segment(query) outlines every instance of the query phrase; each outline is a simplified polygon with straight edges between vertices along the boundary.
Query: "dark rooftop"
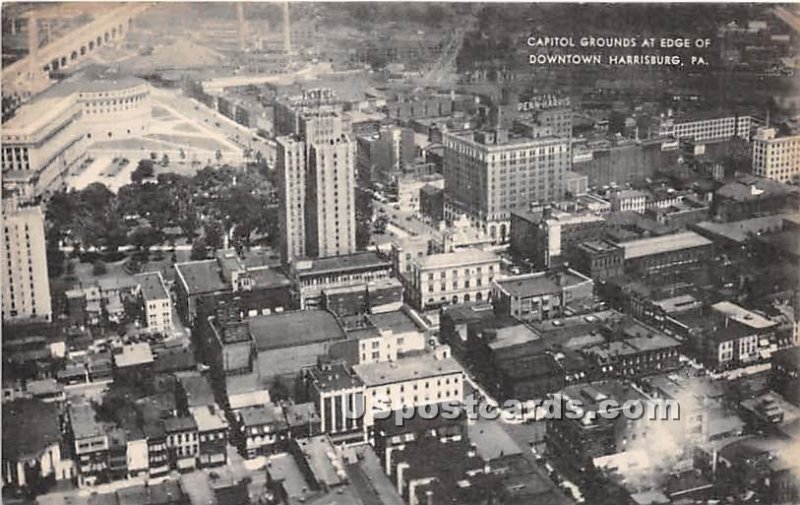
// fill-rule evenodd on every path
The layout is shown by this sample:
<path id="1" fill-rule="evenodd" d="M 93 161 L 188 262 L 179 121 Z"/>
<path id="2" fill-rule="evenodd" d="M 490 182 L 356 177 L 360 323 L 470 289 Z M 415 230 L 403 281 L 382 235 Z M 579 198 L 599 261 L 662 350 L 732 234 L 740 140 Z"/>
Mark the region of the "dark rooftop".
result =
<path id="1" fill-rule="evenodd" d="M 298 262 L 296 268 L 298 276 L 318 275 L 331 272 L 341 272 L 353 270 L 358 270 L 374 268 L 391 268 L 391 260 L 381 258 L 376 252 L 366 251 L 342 256 L 337 256 L 321 258 Z"/>
<path id="2" fill-rule="evenodd" d="M 186 348 L 178 348 L 159 350 L 154 363 L 154 373 L 171 373 L 181 371 L 195 369 L 196 363 L 192 349 L 188 347 Z"/>
<path id="3" fill-rule="evenodd" d="M 322 391 L 332 391 L 362 386 L 363 382 L 344 365 L 340 363 L 334 363 L 332 364 L 324 364 L 314 368 L 308 369 L 308 373 L 313 380 L 316 387 Z"/>
<path id="4" fill-rule="evenodd" d="M 189 407 L 208 405 L 214 404 L 215 402 L 212 388 L 207 378 L 201 375 L 191 375 L 179 379 L 187 398 L 187 402 Z"/>
<path id="5" fill-rule="evenodd" d="M 192 416 L 183 416 L 181 417 L 170 417 L 164 420 L 164 428 L 167 433 L 173 433 L 187 431 L 192 431 L 197 429 L 196 422 Z"/>
<path id="6" fill-rule="evenodd" d="M 269 287 L 273 288 L 278 287 L 287 287 L 291 285 L 290 280 L 280 271 L 275 268 L 263 267 L 257 268 L 248 269 L 248 272 L 256 287 L 261 288 Z"/>
<path id="7" fill-rule="evenodd" d="M 286 422 L 281 408 L 273 403 L 267 403 L 269 404 L 246 407 L 238 410 L 237 412 L 240 417 L 243 426 L 249 427 L 266 424 L 280 424 L 285 426 Z"/>
<path id="8" fill-rule="evenodd" d="M 320 421 L 319 415 L 316 411 L 315 405 L 312 401 L 307 403 L 287 405 L 284 410 L 287 421 L 291 427 L 305 426 L 313 422 L 315 423 Z"/>
<path id="9" fill-rule="evenodd" d="M 556 294 L 560 292 L 560 287 L 546 275 L 542 274 L 530 274 L 526 275 L 511 277 L 497 281 L 498 285 L 512 296 L 517 297 L 526 297 L 537 296 L 547 294 Z"/>
<path id="10" fill-rule="evenodd" d="M 221 277 L 217 260 L 211 259 L 212 260 L 195 261 L 183 263 L 177 263 L 175 266 L 177 281 L 185 283 L 189 295 L 195 295 L 227 290 L 228 286 L 223 281 Z"/>
<path id="11" fill-rule="evenodd" d="M 158 300 L 169 299 L 170 297 L 162 278 L 160 272 L 148 272 L 136 275 L 136 280 L 138 281 L 145 299 L 149 301 Z"/>
<path id="12" fill-rule="evenodd" d="M 326 311 L 294 311 L 262 316 L 257 316 L 249 319 L 250 332 L 254 339 L 259 351 L 290 347 L 301 346 L 331 340 L 342 340 L 346 338 L 345 333 L 334 316 Z"/>
<path id="13" fill-rule="evenodd" d="M 25 460 L 35 457 L 48 446 L 59 442 L 61 437 L 60 432 L 59 411 L 56 404 L 43 402 L 36 400 L 23 399 L 8 403 L 4 403 L 2 410 L 2 457 L 4 461 Z"/>

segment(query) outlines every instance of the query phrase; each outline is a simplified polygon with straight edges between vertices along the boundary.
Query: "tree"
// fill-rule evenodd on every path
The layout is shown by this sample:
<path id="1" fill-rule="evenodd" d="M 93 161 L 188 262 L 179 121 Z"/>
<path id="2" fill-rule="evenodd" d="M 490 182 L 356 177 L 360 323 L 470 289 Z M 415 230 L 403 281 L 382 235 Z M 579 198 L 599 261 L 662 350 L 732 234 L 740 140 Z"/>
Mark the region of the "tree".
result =
<path id="1" fill-rule="evenodd" d="M 276 402 L 290 399 L 291 393 L 290 388 L 280 376 L 276 376 L 273 380 L 270 389 L 270 397 L 272 401 Z"/>
<path id="2" fill-rule="evenodd" d="M 381 234 L 385 234 L 386 230 L 389 220 L 385 214 L 380 214 L 376 219 L 374 223 L 373 228 L 374 233 Z"/>
<path id="3" fill-rule="evenodd" d="M 193 241 L 190 255 L 190 259 L 194 261 L 197 260 L 202 260 L 207 258 L 207 252 L 208 248 L 204 237 L 198 237 Z"/>
<path id="4" fill-rule="evenodd" d="M 615 110 L 611 112 L 609 119 L 608 133 L 613 135 L 617 133 L 624 133 L 625 129 L 625 115 L 621 112 Z"/>
<path id="5" fill-rule="evenodd" d="M 161 164 L 161 165 L 165 167 L 169 165 L 169 157 L 167 153 L 164 153 L 162 157 Z"/>
<path id="6" fill-rule="evenodd" d="M 98 260 L 93 263 L 93 268 L 92 272 L 94 276 L 106 275 L 107 271 L 107 267 L 106 265 L 103 261 L 99 260 Z"/>
<path id="7" fill-rule="evenodd" d="M 136 247 L 141 251 L 146 253 L 150 248 L 162 241 L 162 234 L 156 230 L 151 226 L 142 226 L 133 231 L 130 236 L 130 243 Z"/>
<path id="8" fill-rule="evenodd" d="M 136 169 L 131 173 L 131 178 L 132 182 L 136 183 L 140 183 L 143 179 L 151 177 L 154 175 L 154 160 L 143 159 L 139 161 Z M 151 157 L 154 153 L 151 153 Z"/>
<path id="9" fill-rule="evenodd" d="M 55 278 L 61 276 L 64 272 L 64 262 L 66 258 L 64 252 L 60 249 L 57 241 L 49 240 L 47 242 L 46 254 L 48 270 L 48 274 L 50 278 Z"/>
<path id="10" fill-rule="evenodd" d="M 179 224 L 185 236 L 190 239 L 194 238 L 200 225 L 200 222 L 195 211 L 191 209 L 185 213 L 179 220 Z"/>
<path id="11" fill-rule="evenodd" d="M 208 248 L 215 250 L 222 248 L 223 244 L 224 231 L 222 222 L 214 220 L 206 223 L 205 230 L 205 242 Z"/>

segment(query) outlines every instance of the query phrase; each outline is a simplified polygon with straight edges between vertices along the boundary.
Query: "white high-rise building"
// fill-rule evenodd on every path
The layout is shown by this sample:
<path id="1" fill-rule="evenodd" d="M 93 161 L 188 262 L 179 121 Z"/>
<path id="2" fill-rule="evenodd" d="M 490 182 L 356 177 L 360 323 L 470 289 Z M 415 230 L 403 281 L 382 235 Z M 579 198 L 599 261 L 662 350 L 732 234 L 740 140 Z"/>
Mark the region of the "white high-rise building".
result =
<path id="1" fill-rule="evenodd" d="M 307 205 L 306 210 L 306 252 L 308 256 L 317 257 L 339 256 L 356 252 L 355 235 L 355 168 L 356 144 L 349 138 L 343 135 L 337 139 L 311 146 L 306 182 Z"/>
<path id="2" fill-rule="evenodd" d="M 788 182 L 800 174 L 800 135 L 793 135 L 778 137 L 775 128 L 759 128 L 753 140 L 753 174 L 781 182 Z"/>
<path id="3" fill-rule="evenodd" d="M 2 265 L 2 287 L 3 291 L 2 314 L 4 321 L 27 319 L 51 320 L 52 314 L 45 241 L 44 216 L 40 207 L 19 207 L 15 198 L 8 198 L 3 205 L 3 231 L 0 250 L 0 261 Z"/>
<path id="4" fill-rule="evenodd" d="M 281 237 L 281 256 L 284 263 L 290 263 L 293 259 L 306 257 L 305 228 L 306 182 L 306 144 L 296 136 L 291 135 L 277 138 L 276 163 L 280 199 L 279 216 L 279 229 Z"/>
<path id="5" fill-rule="evenodd" d="M 275 131 L 281 136 L 277 138 L 277 165 L 280 197 L 279 218 L 282 260 L 286 265 L 299 258 L 346 255 L 356 251 L 355 236 L 355 166 L 356 162 L 355 141 L 349 136 L 350 125 L 334 95 L 328 90 L 306 91 L 302 96 L 278 100 L 275 113 Z"/>

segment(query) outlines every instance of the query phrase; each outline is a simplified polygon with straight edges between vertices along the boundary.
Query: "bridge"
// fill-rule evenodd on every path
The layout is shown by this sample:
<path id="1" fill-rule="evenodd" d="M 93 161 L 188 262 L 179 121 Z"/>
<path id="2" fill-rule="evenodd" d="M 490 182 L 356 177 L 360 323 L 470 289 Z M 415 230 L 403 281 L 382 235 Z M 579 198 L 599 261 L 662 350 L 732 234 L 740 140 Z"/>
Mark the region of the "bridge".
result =
<path id="1" fill-rule="evenodd" d="M 119 6 L 99 16 L 95 19 L 40 48 L 36 47 L 36 43 L 31 43 L 27 56 L 3 68 L 2 73 L 3 95 L 25 99 L 49 87 L 51 73 L 64 69 L 79 62 L 88 57 L 96 50 L 121 38 L 131 27 L 134 18 L 151 6 L 146 3 L 132 3 Z M 39 40 L 36 31 L 36 11 L 30 14 L 28 24 L 32 28 L 29 40 Z"/>

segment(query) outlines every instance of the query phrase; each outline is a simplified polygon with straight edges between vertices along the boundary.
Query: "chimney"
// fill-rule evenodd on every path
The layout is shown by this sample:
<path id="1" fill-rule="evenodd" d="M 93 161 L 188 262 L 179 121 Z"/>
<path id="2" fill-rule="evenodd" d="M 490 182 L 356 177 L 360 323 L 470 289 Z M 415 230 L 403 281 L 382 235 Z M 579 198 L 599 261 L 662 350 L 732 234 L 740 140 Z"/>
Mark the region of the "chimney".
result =
<path id="1" fill-rule="evenodd" d="M 283 22 L 284 50 L 288 56 L 291 52 L 291 34 L 290 17 L 289 4 L 288 0 L 285 0 L 283 8 Z"/>

